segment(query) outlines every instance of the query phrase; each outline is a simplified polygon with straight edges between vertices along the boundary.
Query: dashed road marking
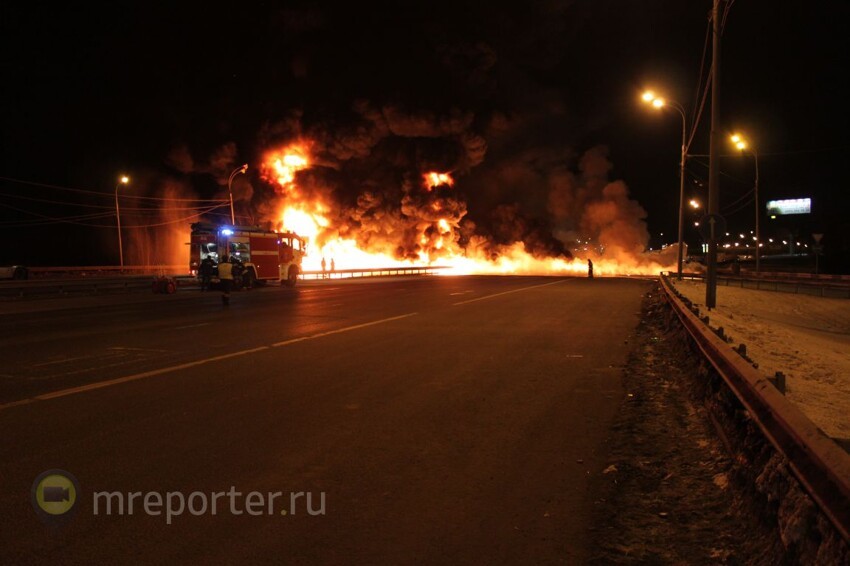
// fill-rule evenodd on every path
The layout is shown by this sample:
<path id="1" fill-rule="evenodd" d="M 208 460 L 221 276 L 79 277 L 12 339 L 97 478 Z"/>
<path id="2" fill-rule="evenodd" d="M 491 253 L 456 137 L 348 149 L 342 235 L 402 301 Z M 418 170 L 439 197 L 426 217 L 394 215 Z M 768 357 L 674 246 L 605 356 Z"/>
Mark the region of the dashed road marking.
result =
<path id="1" fill-rule="evenodd" d="M 202 323 L 190 325 L 181 326 L 175 327 L 175 330 L 182 329 L 193 328 L 205 326 L 212 324 L 211 322 L 205 322 L 207 323 Z"/>
<path id="2" fill-rule="evenodd" d="M 130 375 L 118 378 L 47 393 L 24 399 L 0 405 L 0 411 L 13 407 L 67 396 L 112 386 L 203 365 L 210 363 L 251 354 L 295 343 L 306 341 L 368 327 L 414 316 L 419 313 L 415 312 L 350 326 L 284 341 L 267 346 L 257 347 L 176 365 Z"/>
<path id="3" fill-rule="evenodd" d="M 455 303 L 452 306 L 458 306 L 470 303 L 488 299 L 513 293 L 549 286 L 559 284 L 569 280 L 563 279 L 557 281 L 543 284 L 515 289 L 508 291 L 493 294 L 468 300 Z"/>

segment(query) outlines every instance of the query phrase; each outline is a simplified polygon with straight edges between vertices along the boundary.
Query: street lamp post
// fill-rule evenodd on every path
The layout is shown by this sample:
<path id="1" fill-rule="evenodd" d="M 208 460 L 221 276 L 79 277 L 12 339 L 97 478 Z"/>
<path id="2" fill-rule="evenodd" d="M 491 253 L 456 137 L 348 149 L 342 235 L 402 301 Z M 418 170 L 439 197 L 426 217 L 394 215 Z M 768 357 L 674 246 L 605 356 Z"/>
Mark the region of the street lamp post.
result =
<path id="1" fill-rule="evenodd" d="M 761 243 L 760 236 L 759 180 L 759 176 L 758 153 L 754 148 L 750 148 L 746 140 L 740 134 L 731 135 L 731 140 L 740 151 L 748 151 L 753 155 L 755 164 L 754 196 L 755 204 L 755 248 L 756 274 L 760 273 L 760 247 Z"/>
<path id="2" fill-rule="evenodd" d="M 231 224 L 235 226 L 235 218 L 233 201 L 232 188 L 232 182 L 235 176 L 241 173 L 245 173 L 248 168 L 248 164 L 245 164 L 240 167 L 236 169 L 230 174 L 228 182 L 228 188 L 230 204 L 231 216 Z"/>
<path id="3" fill-rule="evenodd" d="M 721 41 L 721 6 L 724 0 L 713 0 L 711 16 L 712 34 L 712 62 L 710 74 L 711 78 L 711 111 L 709 141 L 709 175 L 708 204 L 707 208 L 709 225 L 708 251 L 706 265 L 706 292 L 705 305 L 708 310 L 716 308 L 717 268 L 717 232 L 720 207 L 719 195 L 720 189 L 718 150 L 718 132 L 720 124 L 720 91 Z"/>
<path id="4" fill-rule="evenodd" d="M 660 109 L 666 106 L 672 107 L 680 114 L 682 121 L 682 135 L 680 169 L 679 205 L 678 220 L 678 239 L 677 262 L 677 279 L 682 280 L 683 262 L 684 215 L 684 194 L 685 172 L 687 153 L 687 133 L 686 118 L 684 108 L 679 104 L 673 101 L 668 101 L 655 95 L 652 91 L 647 91 L 642 96 L 642 100 L 647 103 L 651 103 L 654 108 Z"/>
<path id="5" fill-rule="evenodd" d="M 118 189 L 122 184 L 126 185 L 129 181 L 129 177 L 125 176 L 121 176 L 115 188 L 115 202 L 117 226 L 119 249 L 120 266 L 122 271 L 124 267 L 122 238 L 120 218 L 120 213 L 118 195 Z"/>

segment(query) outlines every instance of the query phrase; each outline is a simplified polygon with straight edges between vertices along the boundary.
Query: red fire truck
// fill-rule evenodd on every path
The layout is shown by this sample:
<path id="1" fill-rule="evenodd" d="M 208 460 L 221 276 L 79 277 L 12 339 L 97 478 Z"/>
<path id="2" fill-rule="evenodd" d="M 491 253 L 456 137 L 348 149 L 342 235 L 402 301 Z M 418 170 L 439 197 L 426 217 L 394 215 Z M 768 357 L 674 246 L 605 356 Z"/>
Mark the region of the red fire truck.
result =
<path id="1" fill-rule="evenodd" d="M 304 239 L 291 232 L 278 232 L 255 226 L 233 226 L 199 222 L 191 224 L 190 257 L 190 270 L 193 276 L 198 276 L 201 262 L 208 257 L 213 264 L 213 278 L 217 273 L 217 267 L 221 256 L 225 253 L 241 266 L 241 279 L 233 281 L 237 288 L 242 286 L 251 287 L 255 283 L 263 284 L 269 281 L 277 281 L 290 287 L 295 285 L 300 274 L 302 258 L 306 255 L 306 244 Z"/>

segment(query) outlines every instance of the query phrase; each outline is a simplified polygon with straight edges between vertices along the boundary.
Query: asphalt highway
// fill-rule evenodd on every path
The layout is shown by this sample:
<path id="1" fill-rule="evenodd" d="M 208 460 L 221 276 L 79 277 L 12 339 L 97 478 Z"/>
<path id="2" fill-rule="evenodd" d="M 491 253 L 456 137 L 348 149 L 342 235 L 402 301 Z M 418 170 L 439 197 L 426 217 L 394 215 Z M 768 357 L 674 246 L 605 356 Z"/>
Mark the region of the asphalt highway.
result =
<path id="1" fill-rule="evenodd" d="M 591 507 L 590 478 L 602 471 L 611 420 L 622 398 L 621 372 L 648 282 L 642 280 L 527 277 L 414 277 L 405 279 L 319 282 L 291 289 L 274 287 L 234 293 L 226 309 L 215 292 L 182 291 L 177 294 L 83 302 L 5 314 L 0 326 L 3 362 L 0 368 L 0 479 L 0 545 L 6 563 L 575 564 L 585 560 Z M 80 482 L 72 513 L 41 519 L 30 500 L 34 479 L 51 468 L 69 471 Z"/>

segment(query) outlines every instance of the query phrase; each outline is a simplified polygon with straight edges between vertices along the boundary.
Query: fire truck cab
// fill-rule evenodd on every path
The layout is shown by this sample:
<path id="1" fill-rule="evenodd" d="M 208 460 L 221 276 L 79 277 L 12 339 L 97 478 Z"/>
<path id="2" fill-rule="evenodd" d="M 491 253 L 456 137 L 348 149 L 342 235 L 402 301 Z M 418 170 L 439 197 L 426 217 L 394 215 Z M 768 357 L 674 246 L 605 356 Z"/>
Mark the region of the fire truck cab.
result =
<path id="1" fill-rule="evenodd" d="M 290 287 L 295 285 L 300 274 L 302 258 L 306 255 L 306 245 L 304 239 L 291 232 L 278 232 L 257 226 L 233 226 L 199 222 L 191 224 L 190 257 L 190 271 L 193 276 L 198 276 L 202 260 L 210 258 L 213 268 L 213 276 L 217 275 L 218 262 L 225 253 L 241 266 L 241 279 L 235 282 L 236 286 L 250 287 L 255 283 L 263 284 L 269 281 L 277 281 Z"/>

